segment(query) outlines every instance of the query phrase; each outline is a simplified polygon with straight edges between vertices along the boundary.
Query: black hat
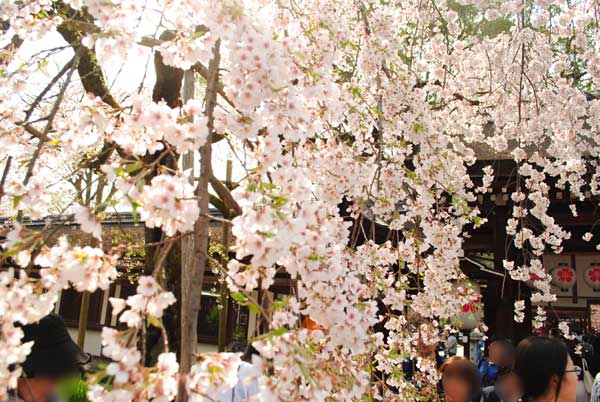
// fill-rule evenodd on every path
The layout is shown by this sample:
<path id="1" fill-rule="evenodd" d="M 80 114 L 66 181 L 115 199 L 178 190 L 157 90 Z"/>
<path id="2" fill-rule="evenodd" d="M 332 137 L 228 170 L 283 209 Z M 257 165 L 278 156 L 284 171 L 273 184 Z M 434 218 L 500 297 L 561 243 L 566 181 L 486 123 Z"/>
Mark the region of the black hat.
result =
<path id="1" fill-rule="evenodd" d="M 42 376 L 57 377 L 61 377 L 76 373 L 81 372 L 82 366 L 90 361 L 90 356 L 82 351 L 77 344 L 73 341 L 68 332 L 64 321 L 61 317 L 55 314 L 49 314 L 36 323 L 23 326 L 24 337 L 22 342 L 34 341 L 31 352 L 27 357 L 25 362 L 21 365 L 27 377 L 38 377 Z"/>

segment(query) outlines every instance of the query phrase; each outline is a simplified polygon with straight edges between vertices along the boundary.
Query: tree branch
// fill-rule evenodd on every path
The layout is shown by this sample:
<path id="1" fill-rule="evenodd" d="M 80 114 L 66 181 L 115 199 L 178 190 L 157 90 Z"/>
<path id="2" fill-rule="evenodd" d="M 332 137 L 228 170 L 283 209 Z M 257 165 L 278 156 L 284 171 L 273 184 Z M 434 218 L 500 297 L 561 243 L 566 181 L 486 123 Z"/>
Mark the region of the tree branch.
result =
<path id="1" fill-rule="evenodd" d="M 71 80 L 75 68 L 78 63 L 76 59 L 68 74 L 66 80 L 59 93 L 50 113 L 44 130 L 41 134 L 38 145 L 28 166 L 25 176 L 23 184 L 27 185 L 32 175 L 35 164 L 48 137 L 47 136 L 51 129 L 55 117 L 57 113 L 67 88 Z M 31 126 L 26 126 L 25 129 L 32 128 Z"/>
<path id="2" fill-rule="evenodd" d="M 231 193 L 227 187 L 219 180 L 212 174 L 210 178 L 210 183 L 213 188 L 228 209 L 227 217 L 233 215 L 230 213 L 231 209 L 234 213 L 233 216 L 242 215 L 242 209 L 233 197 Z"/>
<path id="3" fill-rule="evenodd" d="M 68 44 L 69 43 L 75 52 L 81 52 L 78 68 L 78 72 L 83 86 L 86 92 L 91 93 L 100 98 L 107 104 L 116 109 L 120 108 L 118 103 L 111 94 L 105 79 L 105 77 L 96 55 L 95 50 L 83 46 L 82 41 L 88 31 L 80 28 L 79 23 L 95 27 L 96 31 L 100 29 L 94 25 L 93 17 L 84 9 L 77 11 L 61 2 L 60 0 L 54 3 L 56 12 L 65 19 L 63 23 L 57 27 L 57 30 Z"/>
<path id="4" fill-rule="evenodd" d="M 2 199 L 5 192 L 4 191 L 4 186 L 9 172 L 11 168 L 12 160 L 12 156 L 8 156 L 2 176 L 0 180 L 0 200 Z"/>
<path id="5" fill-rule="evenodd" d="M 66 72 L 70 70 L 78 56 L 79 50 L 68 63 L 67 62 L 63 68 L 56 74 L 50 82 L 38 95 L 34 100 L 27 111 L 25 115 L 24 121 L 28 121 L 36 106 L 41 102 L 43 98 L 46 94 L 58 81 Z"/>
<path id="6" fill-rule="evenodd" d="M 209 75 L 208 68 L 201 63 L 197 61 L 192 67 L 193 70 L 201 75 L 204 79 L 208 80 Z M 235 104 L 228 97 L 225 93 L 223 85 L 220 81 L 216 85 L 216 92 L 231 106 L 237 110 Z"/>

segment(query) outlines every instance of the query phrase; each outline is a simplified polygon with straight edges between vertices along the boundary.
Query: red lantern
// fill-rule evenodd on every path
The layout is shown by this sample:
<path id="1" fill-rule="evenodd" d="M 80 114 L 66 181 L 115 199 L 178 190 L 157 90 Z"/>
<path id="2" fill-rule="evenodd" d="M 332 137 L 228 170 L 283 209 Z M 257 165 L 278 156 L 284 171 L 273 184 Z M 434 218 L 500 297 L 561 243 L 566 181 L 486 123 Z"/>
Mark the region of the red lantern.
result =
<path id="1" fill-rule="evenodd" d="M 576 271 L 572 268 L 565 264 L 559 264 L 559 266 L 551 271 L 552 280 L 552 284 L 558 288 L 562 291 L 567 291 L 571 289 L 575 285 L 576 281 Z"/>
<path id="2" fill-rule="evenodd" d="M 456 326 L 462 330 L 467 330 L 467 331 L 475 329 L 480 324 L 482 317 L 482 313 L 480 308 L 474 312 L 466 313 L 462 313 L 457 316 L 454 322 Z"/>
<path id="3" fill-rule="evenodd" d="M 590 286 L 595 292 L 600 291 L 600 263 L 592 263 L 588 269 L 584 273 L 584 280 L 588 286 Z"/>
<path id="4" fill-rule="evenodd" d="M 467 298 L 467 302 L 461 306 L 458 314 L 454 317 L 453 322 L 456 327 L 465 330 L 471 330 L 477 327 L 480 323 L 482 319 L 482 313 L 481 296 L 477 283 L 470 286 L 463 282 L 455 285 L 458 291 L 458 296 Z"/>

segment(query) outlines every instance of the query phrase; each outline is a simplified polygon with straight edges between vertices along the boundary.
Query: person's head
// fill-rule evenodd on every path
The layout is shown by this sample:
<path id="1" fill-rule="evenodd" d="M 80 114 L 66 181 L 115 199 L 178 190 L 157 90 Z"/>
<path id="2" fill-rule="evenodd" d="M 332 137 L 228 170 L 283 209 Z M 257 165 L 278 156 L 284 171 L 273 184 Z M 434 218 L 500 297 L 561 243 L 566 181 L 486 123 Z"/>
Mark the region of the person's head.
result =
<path id="1" fill-rule="evenodd" d="M 447 351 L 448 351 L 450 355 L 455 355 L 457 351 L 458 341 L 457 337 L 453 335 L 449 335 L 445 343 L 445 347 Z"/>
<path id="2" fill-rule="evenodd" d="M 81 368 L 89 359 L 73 341 L 69 334 L 62 318 L 55 314 L 50 314 L 36 323 L 23 326 L 23 342 L 34 342 L 31 351 L 22 365 L 23 375 L 18 384 L 18 395 L 27 402 L 47 400 L 54 392 L 60 381 L 70 376 L 81 372 Z"/>
<path id="3" fill-rule="evenodd" d="M 521 382 L 525 396 L 535 401 L 575 402 L 576 390 L 578 378 L 578 373 L 568 353 L 567 346 L 559 339 L 540 336 L 534 336 L 521 341 L 517 347 L 514 368 Z"/>
<path id="4" fill-rule="evenodd" d="M 226 351 L 232 353 L 242 353 L 242 354 L 246 351 L 247 345 L 247 341 L 236 340 L 229 343 L 226 347 Z"/>
<path id="5" fill-rule="evenodd" d="M 442 386 L 446 402 L 466 402 L 479 395 L 481 388 L 481 378 L 477 367 L 469 360 L 463 357 L 453 356 L 446 361 L 440 368 L 440 372 L 442 377 Z"/>
<path id="6" fill-rule="evenodd" d="M 514 371 L 513 367 L 504 367 L 499 371 L 498 376 L 495 385 L 495 391 L 498 396 L 504 401 L 509 402 L 514 402 L 518 400 L 522 395 L 522 389 L 519 378 Z"/>
<path id="7" fill-rule="evenodd" d="M 489 347 L 489 361 L 501 367 L 507 367 L 512 365 L 514 358 L 514 354 L 515 348 L 511 341 L 506 339 L 493 340 Z"/>
<path id="8" fill-rule="evenodd" d="M 252 357 L 255 356 L 260 356 L 260 352 L 256 349 L 252 343 L 253 342 L 249 342 L 246 347 L 244 352 L 241 358 L 244 361 L 252 363 Z"/>

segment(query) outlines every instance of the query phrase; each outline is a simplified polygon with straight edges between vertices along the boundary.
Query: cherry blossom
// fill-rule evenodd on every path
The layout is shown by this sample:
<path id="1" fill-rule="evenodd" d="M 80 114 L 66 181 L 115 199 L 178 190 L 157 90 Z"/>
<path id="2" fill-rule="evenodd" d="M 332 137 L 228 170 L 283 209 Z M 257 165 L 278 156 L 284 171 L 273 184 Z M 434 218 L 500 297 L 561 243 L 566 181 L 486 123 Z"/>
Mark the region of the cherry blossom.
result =
<path id="1" fill-rule="evenodd" d="M 15 254 L 15 261 L 19 266 L 24 267 L 29 265 L 31 258 L 31 253 L 30 249 L 26 247 L 27 239 L 27 234 L 20 223 L 15 222 L 12 229 L 7 233 L 5 243 L 4 241 L 3 247 L 5 250 L 10 252 L 12 249 Z"/>
<path id="2" fill-rule="evenodd" d="M 571 334 L 569 326 L 567 322 L 563 321 L 561 321 L 558 325 L 558 327 L 560 331 L 562 336 L 567 339 L 571 340 L 575 339 L 575 334 Z"/>
<path id="3" fill-rule="evenodd" d="M 193 365 L 187 383 L 187 385 L 190 391 L 191 401 L 196 402 L 200 402 L 208 398 L 212 400 L 219 400 L 223 394 L 234 387 L 238 381 L 237 374 L 238 368 L 241 362 L 240 358 L 240 354 L 232 353 L 219 353 L 200 357 L 200 361 Z"/>
<path id="4" fill-rule="evenodd" d="M 110 298 L 114 316 L 119 316 L 119 320 L 127 325 L 128 329 L 120 331 L 107 327 L 103 328 L 102 335 L 103 355 L 112 360 L 105 368 L 95 376 L 95 380 L 88 392 L 88 397 L 93 401 L 102 401 L 109 400 L 120 401 L 128 398 L 140 401 L 168 401 L 173 400 L 177 392 L 177 381 L 176 376 L 179 367 L 174 353 L 164 352 L 158 356 L 156 366 L 149 368 L 143 366 L 141 361 L 142 357 L 141 352 L 135 348 L 135 340 L 140 336 L 139 331 L 146 321 L 147 317 L 151 317 L 155 322 L 161 318 L 165 308 L 176 301 L 171 292 L 164 292 L 152 277 L 142 276 L 139 280 L 136 294 L 125 299 Z M 113 385 L 111 390 L 106 389 L 101 384 L 102 378 L 111 378 Z"/>
<path id="5" fill-rule="evenodd" d="M 77 223 L 81 225 L 81 231 L 92 234 L 95 238 L 101 240 L 101 234 L 102 230 L 101 223 L 100 219 L 93 215 L 92 211 L 87 207 L 79 205 L 74 209 L 74 218 Z"/>
<path id="6" fill-rule="evenodd" d="M 514 303 L 514 313 L 515 315 L 514 320 L 517 322 L 521 323 L 524 321 L 525 317 L 525 311 L 524 313 L 525 308 L 525 304 L 524 300 L 519 300 Z"/>
<path id="7" fill-rule="evenodd" d="M 534 329 L 539 330 L 542 328 L 546 321 L 546 313 L 543 307 L 539 306 L 538 306 L 536 310 L 536 314 L 534 318 L 534 320 L 532 324 Z"/>
<path id="8" fill-rule="evenodd" d="M 79 291 L 88 291 L 92 292 L 99 288 L 104 289 L 108 288 L 109 284 L 117 278 L 117 271 L 115 266 L 118 255 L 106 255 L 102 249 L 87 246 L 83 247 L 73 246 L 68 242 L 66 236 L 62 236 L 56 246 L 42 249 L 35 259 L 35 264 L 44 268 L 40 270 L 41 281 L 47 289 L 56 290 L 67 288 L 69 283 Z"/>
<path id="9" fill-rule="evenodd" d="M 7 399 L 7 391 L 16 387 L 17 380 L 22 374 L 21 368 L 18 364 L 24 362 L 32 347 L 32 342 L 22 343 L 23 332 L 18 326 L 38 321 L 52 310 L 58 296 L 54 293 L 45 293 L 32 283 L 24 272 L 20 272 L 17 277 L 13 269 L 0 272 L 0 335 L 0 358 L 0 398 Z"/>
<path id="10" fill-rule="evenodd" d="M 178 232 L 186 232 L 191 230 L 199 212 L 196 202 L 193 197 L 193 188 L 185 176 L 160 175 L 153 178 L 150 185 L 145 186 L 141 196 L 142 208 L 140 212 L 143 219 L 147 227 L 161 227 L 167 235 L 172 236 Z"/>

